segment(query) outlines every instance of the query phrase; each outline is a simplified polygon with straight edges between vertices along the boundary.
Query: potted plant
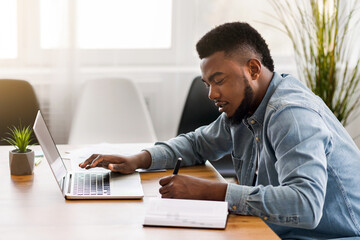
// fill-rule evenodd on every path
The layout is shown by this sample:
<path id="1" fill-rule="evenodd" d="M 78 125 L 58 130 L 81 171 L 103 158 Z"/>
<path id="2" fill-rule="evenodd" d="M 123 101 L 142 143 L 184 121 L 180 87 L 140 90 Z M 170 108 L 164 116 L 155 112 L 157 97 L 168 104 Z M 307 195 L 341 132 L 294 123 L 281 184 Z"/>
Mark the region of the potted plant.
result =
<path id="1" fill-rule="evenodd" d="M 358 37 L 360 32 L 358 26 L 359 20 L 359 11 L 360 3 L 356 1 L 324 0 L 288 1 L 278 1 L 274 0 L 270 2 L 273 4 L 274 11 L 283 29 L 277 26 L 273 26 L 286 33 L 292 43 L 295 54 L 295 58 L 298 70 L 299 76 L 315 94 L 321 97 L 341 123 L 345 126 L 349 123 L 349 117 L 359 107 L 360 99 L 359 82 L 360 84 L 360 54 L 358 46 Z"/>
<path id="2" fill-rule="evenodd" d="M 33 140 L 32 135 L 32 130 L 30 126 L 24 127 L 22 127 L 20 123 L 19 127 L 12 126 L 14 127 L 9 128 L 10 132 L 6 133 L 10 136 L 2 139 L 10 144 L 16 148 L 13 150 L 9 151 L 9 162 L 11 175 L 15 175 L 19 176 L 24 175 L 29 175 L 33 174 L 34 164 L 35 155 L 33 150 L 29 149 L 30 145 Z"/>

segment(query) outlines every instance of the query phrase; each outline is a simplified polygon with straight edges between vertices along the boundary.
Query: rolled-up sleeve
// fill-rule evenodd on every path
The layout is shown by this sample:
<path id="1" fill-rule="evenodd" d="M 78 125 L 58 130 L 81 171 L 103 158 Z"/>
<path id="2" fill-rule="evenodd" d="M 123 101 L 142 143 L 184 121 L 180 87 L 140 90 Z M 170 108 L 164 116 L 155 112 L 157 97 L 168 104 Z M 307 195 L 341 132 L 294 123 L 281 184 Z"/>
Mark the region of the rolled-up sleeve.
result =
<path id="1" fill-rule="evenodd" d="M 249 215 L 248 208 L 246 203 L 248 199 L 248 197 L 253 188 L 253 187 L 238 185 L 231 183 L 229 183 L 227 187 L 226 195 L 225 197 L 225 201 L 229 203 L 229 210 L 233 213 L 241 215 Z"/>

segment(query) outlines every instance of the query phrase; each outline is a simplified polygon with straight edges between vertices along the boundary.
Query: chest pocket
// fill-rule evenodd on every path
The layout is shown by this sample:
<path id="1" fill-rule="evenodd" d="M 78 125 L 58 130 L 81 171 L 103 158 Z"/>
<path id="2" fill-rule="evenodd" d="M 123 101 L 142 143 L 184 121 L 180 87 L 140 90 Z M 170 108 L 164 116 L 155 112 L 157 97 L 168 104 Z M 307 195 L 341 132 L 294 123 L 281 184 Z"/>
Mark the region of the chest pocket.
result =
<path id="1" fill-rule="evenodd" d="M 246 148 L 238 149 L 235 150 L 231 153 L 232 159 L 234 166 L 239 182 L 239 184 L 244 185 L 252 185 L 253 183 L 253 177 L 251 177 L 251 174 L 253 166 L 253 158 L 255 157 L 256 153 L 256 145 L 252 144 L 249 144 Z"/>
<path id="2" fill-rule="evenodd" d="M 238 177 L 238 178 L 241 177 L 242 173 L 242 169 L 244 161 L 240 158 L 235 156 L 234 152 L 232 152 L 231 155 L 234 167 L 235 170 Z"/>

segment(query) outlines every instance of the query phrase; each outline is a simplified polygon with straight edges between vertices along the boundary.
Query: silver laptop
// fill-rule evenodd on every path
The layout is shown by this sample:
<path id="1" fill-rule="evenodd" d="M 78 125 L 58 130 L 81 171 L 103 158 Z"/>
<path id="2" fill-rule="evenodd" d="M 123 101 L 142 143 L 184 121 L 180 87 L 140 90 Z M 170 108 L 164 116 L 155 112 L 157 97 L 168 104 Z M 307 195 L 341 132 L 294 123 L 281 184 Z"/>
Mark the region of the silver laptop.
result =
<path id="1" fill-rule="evenodd" d="M 101 172 L 88 171 L 68 171 L 62 159 L 44 120 L 40 111 L 40 109 L 37 114 L 33 128 L 40 145 L 61 191 L 63 195 L 66 199 L 140 199 L 144 196 L 141 184 L 140 176 L 138 172 L 129 175 L 125 175 L 108 171 L 109 172 L 99 171 Z"/>

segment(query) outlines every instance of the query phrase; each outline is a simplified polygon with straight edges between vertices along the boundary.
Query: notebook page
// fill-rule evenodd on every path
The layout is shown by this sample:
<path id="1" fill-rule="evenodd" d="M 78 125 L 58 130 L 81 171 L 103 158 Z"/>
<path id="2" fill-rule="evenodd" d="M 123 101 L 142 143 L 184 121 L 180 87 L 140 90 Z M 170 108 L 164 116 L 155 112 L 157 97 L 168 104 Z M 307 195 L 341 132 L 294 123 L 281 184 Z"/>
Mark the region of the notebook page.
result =
<path id="1" fill-rule="evenodd" d="M 166 199 L 154 198 L 150 200 L 149 205 L 145 216 L 144 225 L 161 226 L 189 227 L 202 228 L 217 228 L 224 229 L 226 225 L 228 210 L 228 206 L 227 202 L 217 201 L 188 200 L 178 199 Z"/>

